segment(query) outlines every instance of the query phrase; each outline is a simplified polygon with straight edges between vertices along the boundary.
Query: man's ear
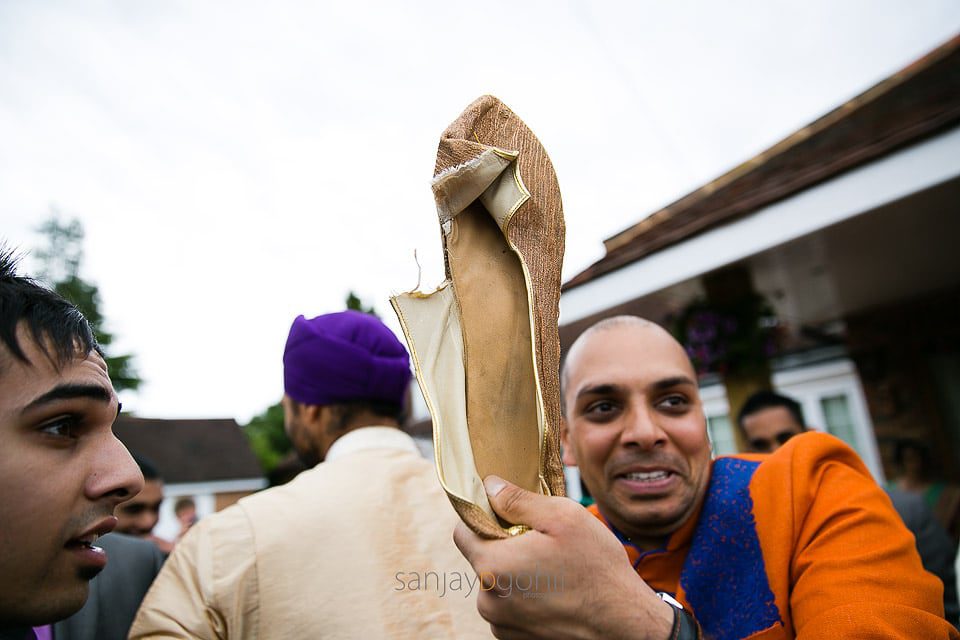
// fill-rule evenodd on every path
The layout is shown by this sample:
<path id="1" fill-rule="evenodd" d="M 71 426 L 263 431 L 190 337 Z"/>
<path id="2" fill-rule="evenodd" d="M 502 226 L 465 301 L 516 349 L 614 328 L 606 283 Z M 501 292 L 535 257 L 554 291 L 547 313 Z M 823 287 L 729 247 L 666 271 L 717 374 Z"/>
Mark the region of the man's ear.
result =
<path id="1" fill-rule="evenodd" d="M 310 425 L 319 425 L 324 419 L 330 417 L 325 415 L 329 411 L 329 407 L 322 405 L 301 404 L 300 407 L 301 413 L 301 417 L 304 423 Z"/>
<path id="2" fill-rule="evenodd" d="M 562 453 L 562 462 L 568 466 L 577 466 L 577 460 L 570 441 L 569 434 L 569 425 L 565 417 L 560 417 L 560 429 Z"/>

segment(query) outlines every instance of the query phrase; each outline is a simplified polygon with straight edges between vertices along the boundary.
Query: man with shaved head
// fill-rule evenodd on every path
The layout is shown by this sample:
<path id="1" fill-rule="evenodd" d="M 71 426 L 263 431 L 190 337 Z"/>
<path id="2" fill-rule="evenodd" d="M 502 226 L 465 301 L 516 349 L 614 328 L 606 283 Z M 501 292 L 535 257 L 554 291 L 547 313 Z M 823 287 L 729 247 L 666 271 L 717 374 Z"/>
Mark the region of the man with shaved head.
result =
<path id="1" fill-rule="evenodd" d="M 497 580 L 479 599 L 478 608 L 500 638 L 633 638 L 654 640 L 707 637 L 723 640 L 745 638 L 959 638 L 943 617 L 940 583 L 922 568 L 911 537 L 855 453 L 834 437 L 817 433 L 800 434 L 771 456 L 748 454 L 712 459 L 695 372 L 683 348 L 661 327 L 636 317 L 615 317 L 589 328 L 569 350 L 562 373 L 564 462 L 576 466 L 596 502 L 589 512 L 570 500 L 533 494 L 493 476 L 484 480 L 493 507 L 506 521 L 526 524 L 534 530 L 508 540 L 482 540 L 460 524 L 454 540 L 480 575 L 513 576 L 534 572 L 561 579 L 562 588 L 527 594 L 508 593 Z"/>

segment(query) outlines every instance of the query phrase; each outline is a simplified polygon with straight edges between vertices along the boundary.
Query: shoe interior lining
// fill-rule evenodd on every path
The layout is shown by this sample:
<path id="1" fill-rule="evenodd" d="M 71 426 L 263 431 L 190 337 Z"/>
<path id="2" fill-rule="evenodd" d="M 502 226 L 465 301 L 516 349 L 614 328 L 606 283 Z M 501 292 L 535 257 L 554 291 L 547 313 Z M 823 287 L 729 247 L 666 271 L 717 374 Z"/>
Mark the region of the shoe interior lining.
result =
<path id="1" fill-rule="evenodd" d="M 514 212 L 529 197 L 516 171 L 515 154 L 490 149 L 461 170 L 443 173 L 446 183 L 434 192 L 451 194 L 448 200 L 438 197 L 450 278 L 434 294 L 406 293 L 391 299 L 411 349 L 418 378 L 433 420 L 435 452 L 439 476 L 446 492 L 478 506 L 494 519 L 480 479 L 493 473 L 529 490 L 544 493 L 541 460 L 545 426 L 533 344 L 528 275 L 516 250 L 507 242 L 505 228 Z M 470 203 L 463 202 L 463 192 L 483 194 Z M 477 188 L 477 178 L 486 182 L 486 189 Z"/>

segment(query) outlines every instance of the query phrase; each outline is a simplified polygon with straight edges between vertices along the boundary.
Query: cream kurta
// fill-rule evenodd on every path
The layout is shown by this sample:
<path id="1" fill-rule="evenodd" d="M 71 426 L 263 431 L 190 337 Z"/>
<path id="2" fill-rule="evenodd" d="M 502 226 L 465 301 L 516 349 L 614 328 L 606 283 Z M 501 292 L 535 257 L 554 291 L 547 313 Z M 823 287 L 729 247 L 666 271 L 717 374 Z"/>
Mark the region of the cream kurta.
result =
<path id="1" fill-rule="evenodd" d="M 396 429 L 369 427 L 349 433 L 337 441 L 324 462 L 288 484 L 242 499 L 238 504 L 199 522 L 176 547 L 145 599 L 131 631 L 131 638 L 490 638 L 489 626 L 477 615 L 475 574 L 451 541 L 457 517 L 439 485 L 432 464 L 420 457 L 411 438 Z"/>

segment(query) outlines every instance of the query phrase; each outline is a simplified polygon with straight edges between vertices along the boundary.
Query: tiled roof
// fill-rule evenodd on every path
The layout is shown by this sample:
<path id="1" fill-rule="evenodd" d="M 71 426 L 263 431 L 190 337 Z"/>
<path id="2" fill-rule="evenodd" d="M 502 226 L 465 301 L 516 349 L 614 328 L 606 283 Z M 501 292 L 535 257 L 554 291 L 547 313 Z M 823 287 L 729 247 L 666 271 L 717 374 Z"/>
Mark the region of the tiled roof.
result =
<path id="1" fill-rule="evenodd" d="M 137 418 L 121 414 L 115 423 L 114 430 L 118 438 L 134 453 L 148 459 L 158 470 L 166 483 L 194 483 L 259 478 L 263 478 L 263 473 L 239 425 L 232 419 L 196 419 L 174 420 Z"/>
<path id="2" fill-rule="evenodd" d="M 564 290 L 573 288 L 676 243 L 748 215 L 762 208 L 880 157 L 960 124 L 960 36 L 956 36 L 924 57 L 793 134 L 764 152 L 605 241 L 606 256 L 564 283 Z"/>

